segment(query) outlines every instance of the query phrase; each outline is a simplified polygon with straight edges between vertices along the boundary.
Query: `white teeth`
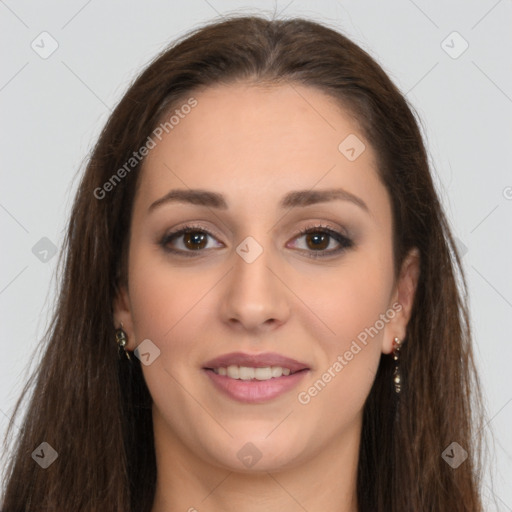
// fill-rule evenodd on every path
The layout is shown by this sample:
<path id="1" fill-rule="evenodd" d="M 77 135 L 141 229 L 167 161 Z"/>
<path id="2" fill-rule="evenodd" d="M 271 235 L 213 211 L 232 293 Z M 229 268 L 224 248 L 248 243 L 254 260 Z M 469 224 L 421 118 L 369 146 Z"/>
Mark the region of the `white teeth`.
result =
<path id="1" fill-rule="evenodd" d="M 239 379 L 239 367 L 234 365 L 230 365 L 232 366 L 227 367 L 227 376 L 234 379 Z"/>
<path id="2" fill-rule="evenodd" d="M 213 370 L 216 374 L 229 377 L 229 378 L 241 380 L 250 380 L 254 379 L 259 380 L 268 380 L 272 378 L 277 378 L 290 375 L 291 371 L 290 369 L 276 366 L 268 367 L 261 367 L 257 368 L 233 365 L 231 365 L 226 368 L 224 367 L 214 368 Z"/>
<path id="3" fill-rule="evenodd" d="M 256 368 L 255 371 L 255 378 L 258 380 L 267 380 L 271 378 L 272 378 L 272 368 L 270 367 L 265 367 L 261 368 Z"/>
<path id="4" fill-rule="evenodd" d="M 244 380 L 250 380 L 254 378 L 255 374 L 255 368 L 245 367 L 241 366 L 243 367 L 239 367 L 238 376 L 239 374 L 239 379 Z"/>
<path id="5" fill-rule="evenodd" d="M 271 370 L 271 376 L 275 378 L 276 377 L 280 377 L 283 373 L 283 369 L 280 367 L 272 367 Z"/>

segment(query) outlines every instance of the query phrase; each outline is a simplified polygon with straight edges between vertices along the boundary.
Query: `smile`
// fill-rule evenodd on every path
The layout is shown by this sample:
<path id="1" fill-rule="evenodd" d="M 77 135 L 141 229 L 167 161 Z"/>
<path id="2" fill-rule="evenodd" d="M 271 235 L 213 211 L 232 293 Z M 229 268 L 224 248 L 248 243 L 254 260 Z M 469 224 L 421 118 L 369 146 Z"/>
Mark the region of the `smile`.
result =
<path id="1" fill-rule="evenodd" d="M 277 398 L 294 389 L 310 370 L 308 365 L 291 358 L 274 353 L 252 354 L 238 352 L 223 355 L 207 362 L 202 368 L 210 380 L 216 390 L 233 400 L 245 403 L 263 403 Z"/>
<path id="2" fill-rule="evenodd" d="M 284 368 L 280 366 L 254 367 L 232 365 L 227 367 L 212 368 L 214 372 L 219 375 L 226 376 L 232 379 L 247 380 L 255 379 L 261 381 L 277 378 L 290 375 L 291 371 L 289 368 Z"/>

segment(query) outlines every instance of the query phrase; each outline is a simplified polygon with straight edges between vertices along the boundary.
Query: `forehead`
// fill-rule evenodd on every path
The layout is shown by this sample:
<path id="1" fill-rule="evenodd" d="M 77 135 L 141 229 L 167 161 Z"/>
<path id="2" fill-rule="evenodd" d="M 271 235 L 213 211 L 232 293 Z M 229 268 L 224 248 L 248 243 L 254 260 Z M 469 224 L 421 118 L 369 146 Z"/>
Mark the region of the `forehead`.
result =
<path id="1" fill-rule="evenodd" d="M 168 129 L 147 156 L 142 171 L 139 195 L 143 202 L 153 201 L 172 188 L 199 188 L 220 191 L 233 202 L 275 196 L 277 201 L 288 190 L 342 186 L 355 194 L 368 197 L 368 202 L 373 202 L 369 195 L 383 192 L 376 170 L 376 158 L 356 120 L 339 106 L 334 99 L 315 88 L 290 83 L 281 85 L 263 86 L 239 83 L 210 87 L 191 95 L 197 102 L 193 109 L 179 107 L 186 104 L 188 98 L 174 106 L 168 117 L 174 114 L 172 129 Z M 360 154 L 355 160 L 347 158 L 345 140 Z"/>

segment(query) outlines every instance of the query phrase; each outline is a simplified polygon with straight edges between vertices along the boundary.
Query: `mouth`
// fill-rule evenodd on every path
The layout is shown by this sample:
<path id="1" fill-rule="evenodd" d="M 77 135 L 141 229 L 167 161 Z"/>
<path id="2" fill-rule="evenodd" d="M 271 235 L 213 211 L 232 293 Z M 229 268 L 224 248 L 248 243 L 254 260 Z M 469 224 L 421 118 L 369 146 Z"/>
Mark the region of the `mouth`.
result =
<path id="1" fill-rule="evenodd" d="M 262 403 L 278 397 L 295 387 L 303 377 L 311 369 L 307 364 L 275 353 L 269 353 L 254 355 L 239 352 L 224 355 L 207 362 L 202 368 L 217 389 L 232 399 L 246 403 Z"/>

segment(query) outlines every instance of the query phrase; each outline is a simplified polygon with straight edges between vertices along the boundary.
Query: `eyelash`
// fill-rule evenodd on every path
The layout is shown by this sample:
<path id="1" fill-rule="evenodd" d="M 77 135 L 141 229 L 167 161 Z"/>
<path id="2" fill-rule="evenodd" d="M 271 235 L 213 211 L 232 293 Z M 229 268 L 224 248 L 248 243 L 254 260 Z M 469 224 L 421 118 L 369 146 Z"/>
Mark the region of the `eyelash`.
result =
<path id="1" fill-rule="evenodd" d="M 347 237 L 336 231 L 331 229 L 327 226 L 319 225 L 314 225 L 300 230 L 294 238 L 300 238 L 305 235 L 313 233 L 321 233 L 329 236 L 340 244 L 339 248 L 328 251 L 322 250 L 318 251 L 310 250 L 308 257 L 315 258 L 329 257 L 340 253 L 354 246 L 354 242 Z M 166 252 L 181 255 L 188 257 L 193 257 L 197 256 L 199 252 L 204 252 L 204 249 L 200 250 L 181 250 L 171 249 L 168 245 L 172 240 L 184 234 L 195 233 L 199 233 L 214 237 L 210 232 L 200 226 L 192 225 L 185 225 L 185 226 L 173 232 L 167 234 L 160 240 L 159 244 Z"/>

